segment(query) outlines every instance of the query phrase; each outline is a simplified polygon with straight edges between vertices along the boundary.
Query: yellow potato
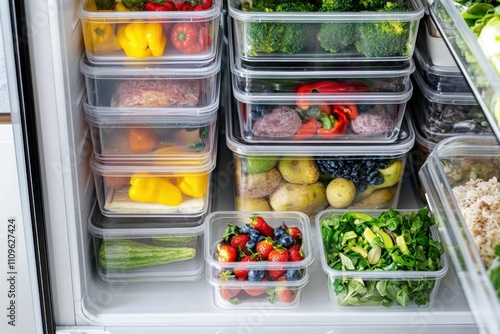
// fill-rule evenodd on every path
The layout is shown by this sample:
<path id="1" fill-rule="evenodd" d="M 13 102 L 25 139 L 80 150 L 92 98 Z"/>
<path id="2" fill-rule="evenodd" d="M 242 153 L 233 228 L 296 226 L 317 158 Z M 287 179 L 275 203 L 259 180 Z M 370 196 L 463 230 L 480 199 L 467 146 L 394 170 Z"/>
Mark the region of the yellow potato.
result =
<path id="1" fill-rule="evenodd" d="M 362 200 L 355 203 L 349 206 L 349 209 L 372 209 L 385 208 L 389 206 L 392 201 L 394 197 L 395 192 L 394 187 L 387 187 L 385 188 L 377 189 L 373 191 L 370 195 Z"/>
<path id="2" fill-rule="evenodd" d="M 267 199 L 265 198 L 243 198 L 239 196 L 235 196 L 235 207 L 237 211 L 272 211 L 272 209 Z"/>
<path id="3" fill-rule="evenodd" d="M 352 203 L 354 199 L 356 194 L 356 190 L 355 186 L 353 182 L 347 179 L 343 178 L 335 178 L 329 183 L 326 189 L 326 194 L 328 202 L 332 207 L 339 209 L 348 207 Z"/>
<path id="4" fill-rule="evenodd" d="M 269 202 L 274 211 L 299 211 L 309 215 L 314 214 L 324 209 L 328 204 L 326 197 L 326 187 L 320 182 L 315 182 L 317 183 L 303 185 L 303 184 L 282 183 L 278 187 L 269 197 Z"/>

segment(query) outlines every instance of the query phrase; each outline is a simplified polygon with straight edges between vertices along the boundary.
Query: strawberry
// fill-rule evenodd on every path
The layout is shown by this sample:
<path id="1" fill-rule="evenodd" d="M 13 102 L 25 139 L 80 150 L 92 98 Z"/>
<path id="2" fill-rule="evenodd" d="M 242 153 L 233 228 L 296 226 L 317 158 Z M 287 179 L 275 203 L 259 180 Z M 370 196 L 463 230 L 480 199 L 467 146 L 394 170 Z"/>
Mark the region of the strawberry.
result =
<path id="1" fill-rule="evenodd" d="M 257 243 L 256 248 L 256 252 L 260 254 L 260 258 L 265 261 L 266 260 L 268 260 L 268 256 L 271 251 L 272 251 L 274 246 L 274 242 L 272 238 L 266 237 L 265 239 Z"/>
<path id="2" fill-rule="evenodd" d="M 297 245 L 292 246 L 289 251 L 289 261 L 300 261 L 304 259 L 304 254 L 300 247 L 301 246 L 297 244 Z"/>
<path id="3" fill-rule="evenodd" d="M 246 248 L 246 244 L 250 239 L 249 235 L 245 234 L 241 234 L 234 236 L 230 241 L 230 245 L 234 247 L 236 249 L 240 251 L 245 251 L 247 247 Z"/>
<path id="4" fill-rule="evenodd" d="M 247 266 L 243 265 L 238 265 L 240 266 L 235 266 L 234 270 L 234 273 L 239 280 L 244 280 L 248 279 L 248 270 Z M 256 255 L 246 255 L 238 262 L 252 262 L 256 261 L 255 256 Z"/>
<path id="5" fill-rule="evenodd" d="M 301 243 L 302 237 L 302 233 L 300 229 L 298 227 L 294 226 L 293 227 L 289 227 L 286 229 L 286 233 L 292 236 L 292 237 L 296 243 Z"/>
<path id="6" fill-rule="evenodd" d="M 275 247 L 268 255 L 268 261 L 271 262 L 288 262 L 289 260 L 289 252 L 285 248 L 279 247 Z M 268 274 L 269 278 L 273 280 L 277 280 L 286 270 L 280 269 L 269 269 Z"/>
<path id="7" fill-rule="evenodd" d="M 269 225 L 268 224 L 264 219 L 263 217 L 259 216 L 253 216 L 251 221 L 249 225 L 253 228 L 257 230 L 263 235 L 267 237 L 271 237 L 273 235 L 274 229 L 274 228 Z"/>
<path id="8" fill-rule="evenodd" d="M 285 303 L 291 303 L 294 301 L 295 297 L 295 293 L 291 290 L 285 287 L 277 287 L 275 290 L 276 294 L 276 298 L 281 301 Z"/>
<path id="9" fill-rule="evenodd" d="M 232 246 L 228 244 L 218 244 L 216 249 L 217 261 L 222 262 L 232 262 L 236 261 L 237 257 L 237 249 Z"/>
<path id="10" fill-rule="evenodd" d="M 220 295 L 223 299 L 228 300 L 232 303 L 235 304 L 239 303 L 239 301 L 236 297 L 242 289 L 238 288 L 233 288 L 229 286 L 221 286 L 220 288 L 219 286 L 219 291 Z M 234 279 L 235 277 L 229 270 L 222 272 L 219 278 L 222 281 L 226 281 Z"/>
<path id="11" fill-rule="evenodd" d="M 253 288 L 247 287 L 249 288 L 244 288 L 244 290 L 248 295 L 253 296 L 258 296 L 266 292 L 266 288 L 265 287 L 257 288 Z M 261 282 L 267 281 L 268 280 L 264 277 Z"/>

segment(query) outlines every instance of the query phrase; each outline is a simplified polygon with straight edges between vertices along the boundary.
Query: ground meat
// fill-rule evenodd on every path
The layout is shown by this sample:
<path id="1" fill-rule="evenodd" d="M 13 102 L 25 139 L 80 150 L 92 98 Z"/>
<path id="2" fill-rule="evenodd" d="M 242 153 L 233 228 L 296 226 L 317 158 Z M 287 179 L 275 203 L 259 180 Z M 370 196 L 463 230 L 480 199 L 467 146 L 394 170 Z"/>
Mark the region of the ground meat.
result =
<path id="1" fill-rule="evenodd" d="M 364 135 L 368 136 L 381 134 L 393 131 L 396 125 L 395 120 L 395 116 L 396 112 L 395 108 L 389 107 L 382 105 L 377 105 L 366 113 L 360 114 L 354 119 L 351 121 L 351 125 L 352 131 L 358 134 Z"/>
<path id="2" fill-rule="evenodd" d="M 294 109 L 286 106 L 277 106 L 268 113 L 257 119 L 253 124 L 252 131 L 255 136 L 266 137 L 286 137 L 293 136 L 299 129 L 302 123 L 301 118 Z"/>
<path id="3" fill-rule="evenodd" d="M 479 251 L 479 254 L 486 268 L 489 268 L 495 257 L 494 250 L 495 245 L 500 244 L 500 184 L 495 176 L 488 181 L 485 181 L 481 179 L 471 180 L 462 185 L 453 188 L 453 193 L 456 199 L 465 222 L 474 240 L 474 242 Z"/>
<path id="4" fill-rule="evenodd" d="M 198 80 L 128 80 L 120 82 L 116 91 L 111 100 L 111 107 L 169 107 L 173 106 L 192 107 L 197 105 L 200 97 L 200 89 Z"/>

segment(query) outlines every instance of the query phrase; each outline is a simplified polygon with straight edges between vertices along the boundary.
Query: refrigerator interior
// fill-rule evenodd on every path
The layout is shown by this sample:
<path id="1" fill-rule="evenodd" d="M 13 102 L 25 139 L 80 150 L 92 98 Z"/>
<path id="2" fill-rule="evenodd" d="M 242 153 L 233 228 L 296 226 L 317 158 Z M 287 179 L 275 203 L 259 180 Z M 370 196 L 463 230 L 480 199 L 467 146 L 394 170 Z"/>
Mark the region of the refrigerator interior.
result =
<path id="1" fill-rule="evenodd" d="M 403 311 L 385 309 L 373 312 L 336 311 L 329 304 L 325 274 L 316 260 L 311 268 L 311 279 L 305 288 L 301 304 L 297 309 L 286 311 L 267 309 L 256 311 L 224 311 L 215 307 L 212 296 L 212 288 L 204 279 L 191 283 L 106 283 L 98 278 L 94 265 L 91 239 L 87 231 L 87 218 L 94 199 L 94 185 L 89 165 L 92 149 L 88 127 L 85 122 L 82 104 L 85 88 L 84 79 L 79 70 L 79 63 L 83 48 L 81 29 L 77 14 L 78 1 L 26 1 L 28 30 L 37 107 L 39 114 L 39 140 L 43 166 L 45 203 L 51 272 L 50 278 L 53 291 L 53 307 L 58 333 L 99 332 L 120 333 L 136 333 L 138 328 L 147 326 L 149 332 L 164 332 L 167 328 L 179 333 L 193 331 L 197 328 L 221 333 L 254 331 L 256 326 L 278 326 L 288 326 L 290 332 L 303 332 L 306 325 L 308 332 L 365 333 L 367 328 L 359 327 L 360 321 L 374 333 L 392 331 L 402 333 L 400 326 L 404 325 L 405 333 L 477 333 L 457 277 L 451 267 L 441 284 L 436 303 L 431 310 Z M 232 174 L 231 155 L 225 144 L 224 133 L 220 131 L 218 159 L 215 174 L 216 191 L 213 210 L 232 210 Z M 419 205 L 416 189 L 412 179 L 416 175 L 409 173 L 403 185 L 400 208 L 413 208 Z M 220 119 L 220 130 L 224 120 Z"/>

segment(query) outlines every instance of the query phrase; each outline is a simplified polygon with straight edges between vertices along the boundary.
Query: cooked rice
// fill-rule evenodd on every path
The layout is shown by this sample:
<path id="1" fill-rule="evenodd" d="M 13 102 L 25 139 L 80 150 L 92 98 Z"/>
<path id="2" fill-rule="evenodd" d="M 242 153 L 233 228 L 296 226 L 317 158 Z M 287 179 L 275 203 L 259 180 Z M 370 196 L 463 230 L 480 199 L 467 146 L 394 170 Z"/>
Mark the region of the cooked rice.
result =
<path id="1" fill-rule="evenodd" d="M 484 265 L 489 268 L 495 257 L 494 250 L 495 245 L 500 244 L 500 184 L 495 176 L 488 181 L 485 181 L 481 179 L 471 180 L 460 186 L 453 187 L 453 193 L 457 201 L 465 221 L 471 233 Z"/>

